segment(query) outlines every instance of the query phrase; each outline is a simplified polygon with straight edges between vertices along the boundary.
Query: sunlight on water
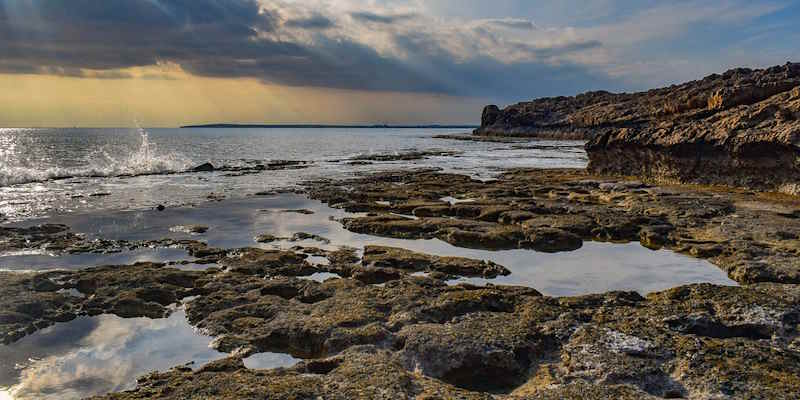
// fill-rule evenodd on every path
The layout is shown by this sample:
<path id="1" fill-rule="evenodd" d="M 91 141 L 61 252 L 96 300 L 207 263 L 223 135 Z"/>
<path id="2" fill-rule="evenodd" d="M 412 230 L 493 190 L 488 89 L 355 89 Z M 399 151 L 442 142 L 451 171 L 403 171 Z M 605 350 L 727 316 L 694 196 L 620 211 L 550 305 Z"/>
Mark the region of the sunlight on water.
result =
<path id="1" fill-rule="evenodd" d="M 495 143 L 440 139 L 432 137 L 438 134 L 465 133 L 461 130 L 397 129 L 172 129 L 141 129 L 0 129 L 0 220 L 18 221 L 48 215 L 95 210 L 146 209 L 161 204 L 171 207 L 204 202 L 211 193 L 229 198 L 270 190 L 295 189 L 304 181 L 325 178 L 344 178 L 358 174 L 401 169 L 436 168 L 444 172 L 465 174 L 481 180 L 492 179 L 506 168 L 525 167 L 554 168 L 585 167 L 587 160 L 580 141 L 537 141 L 535 145 L 524 147 L 514 143 Z M 217 167 L 250 167 L 282 160 L 306 161 L 305 168 L 271 170 L 253 174 L 239 174 L 222 171 L 193 173 L 186 171 L 207 161 Z M 452 151 L 453 155 L 436 155 L 399 161 L 366 161 L 354 164 L 350 162 L 355 156 L 376 154 L 395 155 L 417 152 L 428 152 L 438 150 Z"/>
<path id="2" fill-rule="evenodd" d="M 184 171 L 192 166 L 192 161 L 178 152 L 159 152 L 155 143 L 151 142 L 148 132 L 144 129 L 138 128 L 139 144 L 138 149 L 125 151 L 112 150 L 104 146 L 91 149 L 79 165 L 41 165 L 47 163 L 59 162 L 56 157 L 50 156 L 38 161 L 32 154 L 17 154 L 15 148 L 27 148 L 26 152 L 35 151 L 46 152 L 52 144 L 46 143 L 37 130 L 5 130 L 0 133 L 0 144 L 5 149 L 0 154 L 0 186 L 38 182 L 75 177 L 109 177 L 127 175 L 159 174 L 159 173 Z M 39 149 L 29 149 L 37 144 L 46 147 Z M 91 147 L 91 142 L 85 144 Z"/>

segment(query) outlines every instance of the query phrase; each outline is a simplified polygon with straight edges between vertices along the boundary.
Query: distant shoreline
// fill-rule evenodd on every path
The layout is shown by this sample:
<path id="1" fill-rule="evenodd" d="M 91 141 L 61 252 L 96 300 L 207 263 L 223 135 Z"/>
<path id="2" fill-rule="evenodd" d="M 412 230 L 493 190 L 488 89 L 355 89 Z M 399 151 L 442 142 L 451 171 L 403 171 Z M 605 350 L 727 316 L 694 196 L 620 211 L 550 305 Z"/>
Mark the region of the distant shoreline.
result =
<path id="1" fill-rule="evenodd" d="M 383 124 L 365 125 L 337 125 L 315 124 L 239 124 L 217 123 L 215 124 L 185 125 L 180 127 L 181 129 L 202 128 L 303 128 L 307 129 L 330 128 L 343 128 L 366 129 L 458 129 L 473 129 L 478 127 L 478 125 L 441 125 L 437 124 L 423 125 L 387 125 Z"/>

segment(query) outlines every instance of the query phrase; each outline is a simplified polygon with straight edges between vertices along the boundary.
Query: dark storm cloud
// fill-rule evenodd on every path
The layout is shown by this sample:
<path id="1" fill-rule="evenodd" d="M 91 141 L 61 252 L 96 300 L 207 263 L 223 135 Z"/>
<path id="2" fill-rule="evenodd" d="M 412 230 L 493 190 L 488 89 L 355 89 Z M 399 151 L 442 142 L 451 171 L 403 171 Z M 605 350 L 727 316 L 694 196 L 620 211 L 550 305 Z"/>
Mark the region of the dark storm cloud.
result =
<path id="1" fill-rule="evenodd" d="M 32 0 L 28 1 L 0 0 L 0 8 L 7 17 L 0 27 L 0 52 L 4 58 L 29 65 L 42 67 L 105 69 L 152 65 L 161 59 L 177 60 L 218 53 L 229 46 L 239 53 L 256 52 L 247 41 L 256 37 L 257 30 L 268 31 L 273 30 L 277 20 L 270 13 L 261 13 L 255 1 L 178 0 L 106 0 L 102 1 L 82 0 Z M 277 45 L 268 50 L 277 52 L 286 51 L 285 46 Z"/>
<path id="2" fill-rule="evenodd" d="M 400 35 L 395 37 L 396 44 L 410 53 L 412 58 L 421 60 L 416 69 L 422 76 L 438 76 L 437 82 L 451 94 L 494 98 L 501 102 L 512 99 L 569 94 L 574 94 L 587 90 L 599 89 L 614 90 L 622 88 L 621 82 L 611 79 L 607 75 L 594 73 L 582 66 L 566 63 L 555 65 L 538 62 L 527 62 L 505 63 L 490 57 L 477 57 L 468 61 L 454 62 L 449 53 L 430 37 L 422 34 Z M 549 53 L 546 49 L 526 48 L 541 55 L 560 53 L 565 54 L 584 47 L 590 47 L 598 45 L 597 43 L 560 46 Z"/>
<path id="3" fill-rule="evenodd" d="M 487 57 L 456 61 L 438 39 L 427 33 L 412 36 L 394 35 L 394 42 L 408 55 L 400 58 L 380 53 L 367 45 L 343 37 L 329 38 L 322 33 L 337 26 L 330 18 L 322 15 L 282 21 L 278 13 L 265 10 L 254 0 L 0 0 L 0 71 L 8 73 L 37 73 L 81 77 L 123 79 L 130 76 L 113 70 L 129 67 L 154 65 L 160 62 L 174 62 L 193 75 L 215 77 L 247 77 L 284 85 L 367 90 L 423 92 L 503 98 L 564 93 L 587 87 L 615 87 L 606 77 L 592 75 L 581 67 L 570 65 L 550 66 L 533 63 L 506 63 Z M 361 12 L 351 14 L 352 18 L 364 23 L 397 24 L 419 17 L 412 14 L 388 15 Z M 586 42 L 548 49 L 526 48 L 523 43 L 519 49 L 543 57 L 572 52 L 600 45 L 596 42 Z M 308 44 L 278 40 L 284 27 L 308 31 L 315 39 Z"/>
<path id="4" fill-rule="evenodd" d="M 315 15 L 308 18 L 290 19 L 284 24 L 289 27 L 296 28 L 311 30 L 317 30 L 328 29 L 333 27 L 336 25 L 330 19 L 321 15 Z"/>
<path id="5" fill-rule="evenodd" d="M 415 91 L 430 92 L 446 92 L 450 89 L 435 80 L 417 73 L 411 68 L 394 58 L 382 57 L 372 48 L 348 40 L 330 40 L 320 37 L 316 46 L 299 49 L 294 55 L 289 51 L 279 54 L 234 60 L 230 60 L 225 56 L 216 57 L 209 55 L 184 61 L 181 65 L 188 71 L 197 75 L 219 77 L 258 77 L 268 81 L 295 86 L 312 86 L 345 89 Z"/>

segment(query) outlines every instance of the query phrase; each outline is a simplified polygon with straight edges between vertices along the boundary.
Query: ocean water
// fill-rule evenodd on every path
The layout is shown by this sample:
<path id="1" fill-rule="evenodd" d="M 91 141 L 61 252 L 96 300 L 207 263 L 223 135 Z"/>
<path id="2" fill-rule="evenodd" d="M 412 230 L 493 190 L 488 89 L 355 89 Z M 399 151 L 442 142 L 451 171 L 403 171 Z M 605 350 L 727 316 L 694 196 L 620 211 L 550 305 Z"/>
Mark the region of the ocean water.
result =
<path id="1" fill-rule="evenodd" d="M 366 129 L 341 128 L 319 129 L 222 129 L 206 128 L 184 129 L 31 129 L 0 128 L 0 213 L 8 222 L 88 210 L 147 209 L 157 205 L 176 206 L 202 203 L 212 197 L 236 198 L 261 191 L 296 188 L 301 181 L 325 177 L 336 178 L 388 169 L 434 167 L 445 171 L 465 173 L 480 178 L 490 178 L 507 167 L 583 167 L 588 162 L 580 141 L 540 141 L 532 148 L 524 143 L 492 143 L 435 139 L 434 135 L 466 133 L 463 129 Z M 309 168 L 281 170 L 237 176 L 229 172 L 185 173 L 189 169 L 208 161 L 216 166 L 245 167 L 282 160 L 306 161 Z M 353 165 L 346 162 L 355 157 L 373 154 L 400 154 L 413 151 L 440 151 L 454 151 L 453 155 L 428 157 L 420 160 Z"/>

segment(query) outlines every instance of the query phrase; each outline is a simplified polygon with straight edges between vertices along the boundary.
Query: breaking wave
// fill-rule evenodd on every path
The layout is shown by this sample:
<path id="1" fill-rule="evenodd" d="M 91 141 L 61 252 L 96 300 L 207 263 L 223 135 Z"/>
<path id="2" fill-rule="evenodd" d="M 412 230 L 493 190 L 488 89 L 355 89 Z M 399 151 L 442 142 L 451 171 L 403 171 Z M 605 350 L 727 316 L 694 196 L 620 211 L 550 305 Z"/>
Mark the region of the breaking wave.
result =
<path id="1" fill-rule="evenodd" d="M 150 142 L 146 129 L 138 128 L 141 140 L 138 150 L 126 156 L 120 156 L 114 157 L 104 150 L 99 150 L 92 153 L 88 163 L 85 167 L 52 167 L 41 169 L 10 165 L 10 163 L 0 159 L 0 186 L 5 186 L 79 177 L 105 177 L 134 176 L 177 173 L 183 172 L 192 167 L 192 160 L 180 154 L 161 154 L 154 143 Z"/>

